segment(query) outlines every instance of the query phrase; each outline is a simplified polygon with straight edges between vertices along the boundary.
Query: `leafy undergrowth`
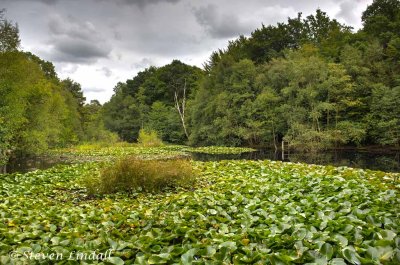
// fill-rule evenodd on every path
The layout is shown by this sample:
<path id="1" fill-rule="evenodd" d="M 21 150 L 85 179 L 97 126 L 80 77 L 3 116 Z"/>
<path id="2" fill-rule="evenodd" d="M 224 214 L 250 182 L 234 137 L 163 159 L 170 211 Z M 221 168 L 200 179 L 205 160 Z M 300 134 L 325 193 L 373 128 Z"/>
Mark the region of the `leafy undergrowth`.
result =
<path id="1" fill-rule="evenodd" d="M 9 259 L 10 251 L 41 253 L 65 253 L 66 258 L 73 251 L 87 252 L 113 250 L 111 264 L 159 264 L 163 263 L 194 264 L 400 264 L 400 206 L 399 185 L 392 182 L 392 178 L 398 175 L 360 170 L 266 161 L 223 161 L 219 162 L 194 162 L 194 167 L 201 172 L 196 185 L 190 189 L 155 194 L 147 193 L 135 193 L 90 197 L 79 183 L 84 174 L 98 169 L 99 163 L 89 163 L 56 167 L 50 170 L 0 176 L 0 264 L 24 262 L 23 258 Z M 25 264 L 34 264 L 40 261 L 25 260 Z M 63 261 L 71 265 L 78 261 Z"/>

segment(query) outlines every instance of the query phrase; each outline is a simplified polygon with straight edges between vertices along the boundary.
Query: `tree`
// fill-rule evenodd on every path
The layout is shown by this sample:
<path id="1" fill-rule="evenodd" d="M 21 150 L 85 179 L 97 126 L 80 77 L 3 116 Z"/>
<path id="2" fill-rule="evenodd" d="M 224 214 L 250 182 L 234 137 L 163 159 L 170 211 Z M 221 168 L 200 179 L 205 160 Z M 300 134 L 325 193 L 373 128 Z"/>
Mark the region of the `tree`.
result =
<path id="1" fill-rule="evenodd" d="M 393 145 L 399 148 L 400 144 L 400 85 L 392 88 L 378 84 L 374 86 L 372 97 L 371 108 L 371 112 L 369 116 L 372 128 L 371 134 L 377 139 L 377 142 L 383 145 Z"/>
<path id="2" fill-rule="evenodd" d="M 400 2 L 397 0 L 374 0 L 372 4 L 368 6 L 366 10 L 362 13 L 362 19 L 364 27 L 363 30 L 369 34 L 373 36 L 378 38 L 385 48 L 392 38 L 400 35 Z"/>
<path id="3" fill-rule="evenodd" d="M 19 33 L 18 25 L 13 23 L 9 21 L 4 18 L 5 10 L 6 9 L 2 9 L 1 11 L 0 9 L 0 52 L 4 52 L 17 51 L 19 47 L 20 44 Z"/>

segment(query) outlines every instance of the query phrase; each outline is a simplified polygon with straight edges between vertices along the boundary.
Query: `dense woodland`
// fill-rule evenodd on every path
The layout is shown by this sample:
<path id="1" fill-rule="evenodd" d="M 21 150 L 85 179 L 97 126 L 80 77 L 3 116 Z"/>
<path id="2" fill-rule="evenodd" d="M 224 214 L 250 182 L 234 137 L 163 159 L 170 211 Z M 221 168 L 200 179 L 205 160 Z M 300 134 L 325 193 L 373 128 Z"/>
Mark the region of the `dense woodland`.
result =
<path id="1" fill-rule="evenodd" d="M 376 0 L 362 13 L 363 28 L 355 32 L 350 28 L 329 17 L 321 10 L 304 18 L 301 13 L 285 22 L 262 27 L 253 31 L 249 37 L 241 36 L 228 44 L 226 49 L 213 52 L 203 69 L 188 65 L 176 60 L 162 67 L 151 67 L 139 73 L 134 77 L 115 86 L 112 98 L 103 107 L 96 101 L 86 104 L 80 85 L 69 79 L 61 80 L 57 77 L 53 64 L 20 49 L 18 26 L 5 18 L 5 11 L 0 12 L 0 156 L 3 163 L 11 152 L 33 154 L 40 153 L 50 148 L 72 145 L 79 142 L 124 140 L 131 142 L 136 142 L 140 128 L 155 130 L 163 141 L 177 144 L 276 147 L 284 140 L 293 148 L 310 151 L 320 150 L 342 146 L 368 146 L 375 145 L 400 148 L 400 2 L 396 0 Z"/>

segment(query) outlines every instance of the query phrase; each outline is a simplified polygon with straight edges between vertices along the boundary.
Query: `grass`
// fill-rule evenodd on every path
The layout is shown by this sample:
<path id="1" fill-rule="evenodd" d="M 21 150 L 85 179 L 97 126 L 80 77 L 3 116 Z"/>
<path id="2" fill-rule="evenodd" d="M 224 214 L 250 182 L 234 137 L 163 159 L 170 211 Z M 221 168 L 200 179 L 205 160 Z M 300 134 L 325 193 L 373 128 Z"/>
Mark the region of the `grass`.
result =
<path id="1" fill-rule="evenodd" d="M 195 173 L 192 168 L 192 164 L 189 160 L 185 159 L 149 160 L 145 160 L 134 157 L 127 157 L 118 160 L 114 163 L 103 168 L 98 175 L 91 173 L 85 177 L 84 182 L 90 194 L 103 193 L 128 192 L 137 191 L 156 192 L 168 189 L 174 189 L 180 187 L 188 187 L 194 183 L 195 179 Z"/>
<path id="2" fill-rule="evenodd" d="M 83 176 L 100 171 L 105 162 L 93 162 L 59 166 L 46 170 L 20 174 L 0 175 L 0 264 L 39 264 L 40 261 L 28 260 L 22 257 L 12 260 L 9 255 L 10 251 L 40 253 L 64 253 L 65 258 L 73 251 L 88 253 L 113 249 L 112 256 L 106 264 L 299 264 L 400 264 L 400 184 L 393 181 L 399 174 L 349 168 L 265 161 L 238 161 L 198 162 L 188 161 L 198 174 L 196 182 L 189 189 L 167 190 L 161 193 L 136 192 L 108 194 L 96 197 L 90 196 L 82 184 Z M 147 153 L 142 156 L 174 156 L 182 147 L 138 149 Z M 106 155 L 138 152 L 132 148 L 109 151 Z M 79 264 L 79 261 L 63 259 L 63 264 Z M 42 259 L 41 263 L 57 263 Z M 91 153 L 96 156 L 103 151 Z"/>
<path id="3" fill-rule="evenodd" d="M 140 146 L 147 147 L 159 147 L 163 145 L 163 143 L 161 139 L 159 137 L 156 131 L 152 130 L 142 129 L 140 129 L 138 139 L 138 143 Z"/>

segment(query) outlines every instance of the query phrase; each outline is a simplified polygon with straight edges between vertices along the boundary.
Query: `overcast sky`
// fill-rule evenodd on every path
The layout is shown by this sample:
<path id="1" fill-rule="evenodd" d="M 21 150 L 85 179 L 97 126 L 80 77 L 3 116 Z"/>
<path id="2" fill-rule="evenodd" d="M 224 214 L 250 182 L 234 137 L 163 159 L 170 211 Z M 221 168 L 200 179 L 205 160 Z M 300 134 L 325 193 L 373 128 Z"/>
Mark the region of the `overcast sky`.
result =
<path id="1" fill-rule="evenodd" d="M 151 65 L 160 66 L 168 63 L 174 59 L 178 59 L 188 64 L 201 66 L 214 50 L 226 47 L 228 40 L 233 39 L 241 34 L 248 35 L 262 24 L 268 25 L 286 21 L 288 17 L 294 17 L 300 11 L 305 17 L 319 8 L 340 21 L 357 29 L 361 26 L 360 15 L 372 0 L 238 0 L 28 0 L 0 0 L 0 8 L 7 8 L 6 17 L 19 25 L 22 48 L 54 63 L 58 74 L 62 78 L 69 77 L 80 83 L 88 100 L 97 99 L 103 103 L 109 99 L 117 82 L 134 77 L 137 72 Z"/>

